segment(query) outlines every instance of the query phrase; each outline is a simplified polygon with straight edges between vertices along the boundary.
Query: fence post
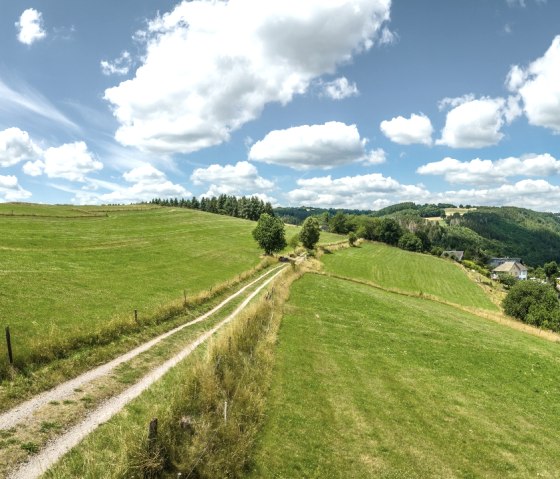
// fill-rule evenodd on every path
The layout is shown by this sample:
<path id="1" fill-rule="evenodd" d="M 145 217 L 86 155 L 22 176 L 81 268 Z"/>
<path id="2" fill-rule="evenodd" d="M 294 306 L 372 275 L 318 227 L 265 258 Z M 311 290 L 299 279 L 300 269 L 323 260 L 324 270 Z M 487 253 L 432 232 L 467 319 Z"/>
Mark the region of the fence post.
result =
<path id="1" fill-rule="evenodd" d="M 186 290 L 185 288 L 183 292 L 184 294 L 184 306 L 188 305 L 187 304 L 187 299 Z"/>
<path id="2" fill-rule="evenodd" d="M 138 320 L 138 312 L 136 308 L 134 311 L 134 318 L 137 323 Z"/>
<path id="3" fill-rule="evenodd" d="M 157 433 L 158 419 L 154 418 L 150 421 L 149 425 L 148 434 L 148 448 L 150 452 L 153 451 L 157 437 Z"/>
<path id="4" fill-rule="evenodd" d="M 10 364 L 13 365 L 13 355 L 12 351 L 11 338 L 9 326 L 7 326 L 6 329 L 6 339 L 8 352 L 9 360 Z"/>

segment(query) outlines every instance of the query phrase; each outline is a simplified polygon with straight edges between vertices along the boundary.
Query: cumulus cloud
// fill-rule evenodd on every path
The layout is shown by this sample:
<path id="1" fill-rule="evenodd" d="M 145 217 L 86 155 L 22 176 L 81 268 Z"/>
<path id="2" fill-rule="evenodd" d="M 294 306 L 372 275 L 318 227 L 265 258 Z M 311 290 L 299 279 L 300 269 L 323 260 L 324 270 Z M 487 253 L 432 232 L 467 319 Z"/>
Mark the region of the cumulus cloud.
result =
<path id="1" fill-rule="evenodd" d="M 286 166 L 299 170 L 307 170 L 316 168 L 327 169 L 346 164 L 359 161 L 366 162 L 376 155 L 366 151 L 367 139 L 361 138 L 356 125 L 349 125 L 339 122 L 328 122 L 321 125 L 306 125 L 280 130 L 271 131 L 261 140 L 253 144 L 249 152 L 249 160 Z"/>
<path id="2" fill-rule="evenodd" d="M 46 32 L 44 29 L 43 24 L 42 13 L 32 8 L 24 10 L 21 15 L 19 21 L 15 23 L 18 33 L 17 37 L 20 42 L 29 45 L 46 37 Z"/>
<path id="3" fill-rule="evenodd" d="M 549 128 L 555 133 L 560 134 L 560 35 L 555 37 L 551 45 L 544 55 L 533 62 L 528 67 L 523 68 L 516 65 L 512 67 L 505 83 L 511 91 L 519 94 L 523 102 L 523 110 L 530 124 Z"/>
<path id="4" fill-rule="evenodd" d="M 39 147 L 33 143 L 27 132 L 14 127 L 15 128 L 9 128 L 0 132 L 0 167 L 7 167 L 12 166 L 22 161 L 32 161 L 39 157 L 41 151 Z"/>
<path id="5" fill-rule="evenodd" d="M 100 65 L 102 73 L 107 76 L 114 75 L 125 75 L 129 73 L 130 68 L 132 64 L 132 60 L 131 56 L 129 52 L 124 50 L 119 57 L 112 61 L 104 60 L 100 60 Z"/>
<path id="6" fill-rule="evenodd" d="M 45 175 L 50 178 L 63 178 L 71 181 L 82 182 L 86 181 L 85 175 L 103 169 L 103 164 L 94 158 L 93 154 L 89 151 L 85 142 L 81 141 L 72 143 L 64 144 L 58 147 L 51 147 L 44 151 L 41 159 L 26 162 L 23 167 L 23 172 L 31 176 L 36 176 Z"/>
<path id="7" fill-rule="evenodd" d="M 518 116 L 520 112 L 514 99 L 509 101 L 502 98 L 494 98 L 484 97 L 476 100 L 471 94 L 463 97 L 451 99 L 447 98 L 440 102 L 440 109 L 449 106 L 453 107 L 447 114 L 446 123 L 442 131 L 441 138 L 437 140 L 436 144 L 449 146 L 453 148 L 480 148 L 494 145 L 500 142 L 504 135 L 500 130 L 506 122 L 510 122 Z"/>
<path id="8" fill-rule="evenodd" d="M 203 196 L 217 196 L 221 194 L 234 195 L 247 195 L 264 194 L 271 191 L 275 186 L 273 182 L 264 178 L 259 175 L 256 167 L 247 161 L 242 161 L 232 165 L 226 165 L 222 166 L 217 164 L 210 165 L 208 168 L 197 168 L 192 172 L 191 179 L 195 185 L 201 185 L 205 184 L 209 185 L 209 191 Z"/>
<path id="9" fill-rule="evenodd" d="M 355 83 L 350 83 L 346 77 L 340 77 L 330 82 L 322 83 L 323 91 L 323 95 L 328 97 L 334 100 L 341 100 L 346 98 L 355 96 L 359 95 L 359 91 Z"/>
<path id="10" fill-rule="evenodd" d="M 88 180 L 88 184 L 82 190 L 74 191 L 75 195 L 74 202 L 81 204 L 108 204 L 116 203 L 120 204 L 137 203 L 143 201 L 149 201 L 157 197 L 162 198 L 189 197 L 193 195 L 182 186 L 171 182 L 163 172 L 148 164 L 144 164 L 122 174 L 123 178 L 127 183 L 132 183 L 128 186 L 104 182 Z M 94 191 L 99 189 L 108 189 L 112 191 L 105 193 L 101 193 Z"/>
<path id="11" fill-rule="evenodd" d="M 560 173 L 560 161 L 547 153 L 539 155 L 527 155 L 521 158 L 511 157 L 500 159 L 496 161 L 476 159 L 466 162 L 462 162 L 453 158 L 447 157 L 440 161 L 420 166 L 417 170 L 418 174 L 429 175 L 442 175 L 449 183 L 470 184 L 477 184 L 482 185 L 486 184 L 505 183 L 508 177 L 519 176 L 550 176 Z"/>
<path id="12" fill-rule="evenodd" d="M 560 187 L 552 184 L 542 179 L 525 179 L 512 184 L 501 185 L 501 187 L 485 189 L 465 189 L 445 192 L 432 195 L 430 202 L 448 202 L 456 204 L 464 203 L 467 204 L 474 204 L 482 206 L 515 206 L 543 211 L 547 211 L 558 212 L 560 203 Z"/>
<path id="13" fill-rule="evenodd" d="M 401 201 L 422 201 L 430 193 L 421 186 L 404 185 L 393 179 L 378 173 L 364 175 L 348 176 L 334 179 L 330 176 L 301 179 L 297 181 L 298 188 L 287 193 L 288 201 L 292 204 L 323 207 L 377 209 Z"/>
<path id="14" fill-rule="evenodd" d="M 19 184 L 17 177 L 11 175 L 5 176 L 0 174 L 0 201 L 5 201 L 7 202 L 24 200 L 32 196 L 31 192 L 24 190 Z"/>
<path id="15" fill-rule="evenodd" d="M 413 114 L 408 119 L 401 116 L 396 117 L 389 120 L 385 120 L 380 123 L 380 128 L 383 134 L 393 142 L 404 145 L 417 144 L 431 145 L 433 129 L 430 119 L 426 116 L 422 114 Z"/>
<path id="16" fill-rule="evenodd" d="M 334 74 L 338 65 L 350 61 L 353 56 L 369 49 L 377 42 L 390 13 L 390 0 L 319 0 L 249 1 L 245 0 L 211 1 L 194 0 L 181 2 L 170 12 L 151 21 L 146 31 L 137 36 L 146 40 L 146 52 L 143 63 L 136 71 L 135 77 L 105 91 L 105 99 L 112 104 L 114 114 L 120 125 L 115 136 L 120 143 L 152 151 L 188 153 L 227 141 L 231 133 L 260 115 L 266 104 L 272 102 L 287 104 L 297 95 L 305 93 L 312 81 L 325 74 Z"/>

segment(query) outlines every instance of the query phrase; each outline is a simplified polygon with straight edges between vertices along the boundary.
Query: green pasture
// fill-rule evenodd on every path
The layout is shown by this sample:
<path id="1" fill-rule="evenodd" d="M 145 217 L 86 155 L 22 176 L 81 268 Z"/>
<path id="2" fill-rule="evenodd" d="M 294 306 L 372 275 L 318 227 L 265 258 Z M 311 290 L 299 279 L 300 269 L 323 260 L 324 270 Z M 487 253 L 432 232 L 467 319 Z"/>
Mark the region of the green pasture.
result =
<path id="1" fill-rule="evenodd" d="M 308 274 L 294 284 L 279 333 L 277 355 L 264 428 L 258 442 L 251 478 L 473 478 L 477 477 L 556 478 L 560 469 L 560 443 L 557 438 L 560 422 L 560 384 L 557 379 L 560 358 L 558 345 L 483 319 L 450 306 L 425 299 L 409 297 L 330 277 Z M 357 258 L 355 249 L 335 255 Z"/>
<path id="2" fill-rule="evenodd" d="M 498 310 L 479 286 L 470 280 L 466 274 L 455 264 L 450 261 L 426 255 L 406 251 L 380 243 L 365 242 L 358 247 L 339 251 L 335 254 L 326 255 L 322 257 L 326 272 L 372 282 L 382 287 L 417 294 L 431 295 L 445 301 L 465 306 L 493 310 Z"/>
<path id="3" fill-rule="evenodd" d="M 261 253 L 251 235 L 255 222 L 184 209 L 147 206 L 82 207 L 23 204 L 0 204 L 0 327 L 10 326 L 16 365 L 25 366 L 30 355 L 59 344 L 69 345 L 90 337 L 92 343 L 117 317 L 132 316 L 135 308 L 141 320 L 168 302 L 182 299 L 184 291 L 192 295 L 232 278 L 256 265 Z M 7 366 L 6 345 L 3 340 L 0 344 L 0 377 Z M 324 235 L 323 242 L 341 238 L 335 235 Z"/>

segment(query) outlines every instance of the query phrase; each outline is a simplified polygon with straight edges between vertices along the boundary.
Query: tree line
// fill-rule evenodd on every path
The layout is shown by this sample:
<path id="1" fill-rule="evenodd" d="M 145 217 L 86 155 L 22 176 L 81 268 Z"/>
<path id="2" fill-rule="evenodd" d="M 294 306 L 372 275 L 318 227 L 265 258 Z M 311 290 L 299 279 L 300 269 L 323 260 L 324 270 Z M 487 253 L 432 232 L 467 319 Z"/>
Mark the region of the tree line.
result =
<path id="1" fill-rule="evenodd" d="M 184 208 L 192 209 L 201 211 L 257 221 L 264 212 L 271 216 L 276 216 L 270 202 L 265 202 L 256 196 L 248 197 L 243 196 L 239 198 L 235 196 L 222 194 L 222 195 L 210 197 L 202 197 L 198 200 L 194 195 L 191 199 L 179 198 L 154 198 L 148 203 L 162 206 Z"/>

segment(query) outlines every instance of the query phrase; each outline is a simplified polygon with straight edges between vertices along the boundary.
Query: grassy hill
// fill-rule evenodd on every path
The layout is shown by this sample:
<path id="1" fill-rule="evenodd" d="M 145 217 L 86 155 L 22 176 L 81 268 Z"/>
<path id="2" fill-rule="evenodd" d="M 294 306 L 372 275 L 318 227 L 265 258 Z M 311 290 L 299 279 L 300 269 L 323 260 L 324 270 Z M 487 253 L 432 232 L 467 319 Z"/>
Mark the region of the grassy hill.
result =
<path id="1" fill-rule="evenodd" d="M 254 468 L 249 477 L 411 478 L 472 477 L 555 477 L 560 467 L 560 445 L 556 439 L 556 432 L 560 426 L 560 386 L 557 380 L 558 345 L 539 339 L 436 302 L 394 294 L 343 280 L 315 275 L 307 275 L 294 284 L 279 335 L 277 357 L 265 426 L 258 445 Z"/>
<path id="2" fill-rule="evenodd" d="M 59 355 L 72 346 L 96 342 L 100 337 L 119 335 L 119 321 L 124 316 L 131 319 L 136 308 L 140 318 L 151 317 L 163 304 L 182 299 L 184 291 L 191 296 L 234 277 L 258 264 L 260 252 L 251 235 L 255 222 L 185 209 L 148 206 L 112 207 L 82 207 L 23 204 L 0 204 L 0 327 L 10 326 L 16 363 L 22 367 L 35 358 Z M 0 378 L 8 365 L 4 341 L 0 347 Z M 324 242 L 340 239 L 336 235 L 321 235 Z M 296 233 L 297 228 L 287 228 L 287 238 Z"/>
<path id="3" fill-rule="evenodd" d="M 446 260 L 427 255 L 423 255 L 406 251 L 380 243 L 371 243 L 367 242 L 356 248 L 350 248 L 331 255 L 322 256 L 326 272 L 347 277 L 351 277 L 372 282 L 384 288 L 417 294 L 429 295 L 451 303 L 455 303 L 464 306 L 492 310 L 497 310 L 496 306 L 492 303 L 481 288 L 470 280 L 458 265 Z"/>

